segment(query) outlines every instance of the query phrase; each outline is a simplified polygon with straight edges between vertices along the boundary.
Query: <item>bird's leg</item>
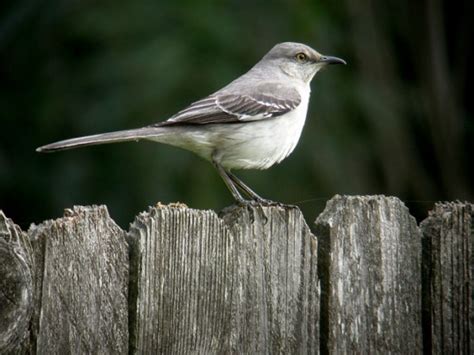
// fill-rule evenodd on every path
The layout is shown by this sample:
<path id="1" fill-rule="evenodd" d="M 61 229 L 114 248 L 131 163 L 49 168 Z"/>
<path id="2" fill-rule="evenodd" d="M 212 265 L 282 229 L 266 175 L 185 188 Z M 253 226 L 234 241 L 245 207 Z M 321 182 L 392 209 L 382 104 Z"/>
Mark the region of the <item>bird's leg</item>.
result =
<path id="1" fill-rule="evenodd" d="M 253 200 L 265 200 L 261 197 L 251 189 L 244 183 L 238 177 L 232 173 L 228 171 L 226 171 L 227 174 L 232 181 Z"/>
<path id="2" fill-rule="evenodd" d="M 230 191 L 234 198 L 239 204 L 244 204 L 248 202 L 242 197 L 242 196 L 239 192 L 233 181 L 229 176 L 227 171 L 219 164 L 217 162 L 213 161 L 213 163 L 217 170 L 219 174 Z"/>
<path id="3" fill-rule="evenodd" d="M 215 167 L 234 197 L 238 204 L 247 208 L 249 213 L 249 218 L 252 224 L 255 219 L 254 209 L 251 207 L 252 201 L 245 200 L 241 195 L 238 190 L 235 184 L 245 192 L 252 198 L 252 200 L 258 203 L 264 220 L 264 224 L 267 224 L 268 219 L 262 206 L 263 204 L 268 205 L 276 204 L 275 202 L 268 200 L 263 199 L 252 190 L 233 174 L 225 170 L 221 165 L 214 161 L 213 162 Z"/>
<path id="4" fill-rule="evenodd" d="M 272 205 L 276 204 L 275 202 L 267 199 L 265 199 L 260 196 L 256 193 L 244 183 L 235 175 L 232 173 L 228 171 L 226 171 L 228 177 L 243 191 L 253 200 L 259 203 L 268 205 Z"/>
<path id="5" fill-rule="evenodd" d="M 236 176 L 229 171 L 227 171 L 227 174 L 232 181 L 243 191 L 255 202 L 258 203 L 256 207 L 260 209 L 261 214 L 260 215 L 263 219 L 263 224 L 266 224 L 268 221 L 268 217 L 265 212 L 263 205 L 279 205 L 273 201 L 262 198 L 251 189 Z M 250 217 L 252 224 L 255 218 L 253 209 L 249 209 Z"/>

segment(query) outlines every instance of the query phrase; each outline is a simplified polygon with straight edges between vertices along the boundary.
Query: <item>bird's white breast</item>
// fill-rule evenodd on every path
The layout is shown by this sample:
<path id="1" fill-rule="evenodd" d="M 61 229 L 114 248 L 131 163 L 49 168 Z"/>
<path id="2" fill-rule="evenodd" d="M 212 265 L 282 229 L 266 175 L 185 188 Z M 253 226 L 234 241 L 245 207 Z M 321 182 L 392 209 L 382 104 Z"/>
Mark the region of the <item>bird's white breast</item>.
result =
<path id="1" fill-rule="evenodd" d="M 219 137 L 226 144 L 218 144 L 214 156 L 215 160 L 228 169 L 265 169 L 275 164 L 280 162 L 292 152 L 298 143 L 306 118 L 309 96 L 307 94 L 296 109 L 281 116 L 270 119 L 248 123 L 227 125 L 226 132 Z"/>

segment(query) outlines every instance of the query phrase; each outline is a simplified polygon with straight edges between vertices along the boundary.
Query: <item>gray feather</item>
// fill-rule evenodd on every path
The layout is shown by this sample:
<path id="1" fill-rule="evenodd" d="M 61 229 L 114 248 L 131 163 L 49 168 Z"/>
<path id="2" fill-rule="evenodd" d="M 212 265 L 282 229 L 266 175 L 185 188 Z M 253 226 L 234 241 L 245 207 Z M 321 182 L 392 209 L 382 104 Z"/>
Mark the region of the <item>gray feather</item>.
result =
<path id="1" fill-rule="evenodd" d="M 36 149 L 37 152 L 52 152 L 88 146 L 95 145 L 131 141 L 136 141 L 158 136 L 163 133 L 163 129 L 150 127 L 146 127 L 144 128 L 136 129 L 112 132 L 81 137 L 64 140 L 49 144 Z"/>
<path id="2" fill-rule="evenodd" d="M 233 123 L 260 120 L 280 116 L 293 110 L 301 103 L 301 98 L 297 90 L 291 87 L 287 87 L 280 84 L 268 83 L 253 87 L 245 93 L 235 93 L 224 89 L 192 104 L 179 112 L 166 121 L 150 126 L 153 127 L 161 127 L 181 125 L 199 125 L 219 123 Z"/>

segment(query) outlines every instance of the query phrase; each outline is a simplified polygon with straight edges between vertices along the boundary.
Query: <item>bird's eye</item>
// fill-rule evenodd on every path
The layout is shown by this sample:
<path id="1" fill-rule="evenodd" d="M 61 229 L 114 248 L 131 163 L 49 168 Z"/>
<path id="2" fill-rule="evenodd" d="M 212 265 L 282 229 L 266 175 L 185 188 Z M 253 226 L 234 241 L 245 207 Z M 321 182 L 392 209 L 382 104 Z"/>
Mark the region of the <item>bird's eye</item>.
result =
<path id="1" fill-rule="evenodd" d="M 302 63 L 307 61 L 307 55 L 304 53 L 301 52 L 297 54 L 296 55 L 295 57 L 298 62 Z"/>

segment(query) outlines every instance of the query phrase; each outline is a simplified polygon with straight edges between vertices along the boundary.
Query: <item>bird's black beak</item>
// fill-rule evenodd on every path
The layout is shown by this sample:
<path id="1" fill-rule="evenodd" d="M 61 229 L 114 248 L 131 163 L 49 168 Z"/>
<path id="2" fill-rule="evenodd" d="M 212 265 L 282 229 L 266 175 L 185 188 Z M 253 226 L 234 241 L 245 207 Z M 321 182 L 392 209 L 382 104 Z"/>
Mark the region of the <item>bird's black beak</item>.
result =
<path id="1" fill-rule="evenodd" d="M 319 60 L 318 59 L 318 63 L 333 64 L 342 64 L 346 65 L 348 63 L 342 59 L 337 57 L 331 56 L 321 56 Z"/>

